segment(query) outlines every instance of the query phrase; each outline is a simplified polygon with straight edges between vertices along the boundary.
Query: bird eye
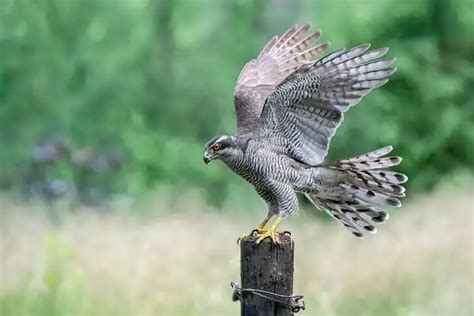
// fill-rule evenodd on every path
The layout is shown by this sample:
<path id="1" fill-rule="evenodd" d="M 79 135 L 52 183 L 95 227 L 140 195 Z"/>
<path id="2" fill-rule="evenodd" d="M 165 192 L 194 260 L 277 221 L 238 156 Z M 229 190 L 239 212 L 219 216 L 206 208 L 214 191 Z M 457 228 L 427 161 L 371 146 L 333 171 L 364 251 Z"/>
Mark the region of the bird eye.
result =
<path id="1" fill-rule="evenodd" d="M 221 147 L 222 146 L 218 143 L 217 143 L 212 146 L 212 147 L 214 151 L 218 151 Z"/>

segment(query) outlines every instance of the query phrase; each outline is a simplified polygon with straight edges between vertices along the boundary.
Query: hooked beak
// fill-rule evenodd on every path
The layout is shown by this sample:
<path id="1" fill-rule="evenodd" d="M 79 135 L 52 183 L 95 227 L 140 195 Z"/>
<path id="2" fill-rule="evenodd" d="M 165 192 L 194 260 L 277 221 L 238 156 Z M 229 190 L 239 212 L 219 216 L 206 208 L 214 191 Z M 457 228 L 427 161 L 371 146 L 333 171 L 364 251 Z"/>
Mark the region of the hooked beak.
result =
<path id="1" fill-rule="evenodd" d="M 214 155 L 210 154 L 206 151 L 204 154 L 203 159 L 204 163 L 207 165 L 210 161 L 214 159 Z"/>

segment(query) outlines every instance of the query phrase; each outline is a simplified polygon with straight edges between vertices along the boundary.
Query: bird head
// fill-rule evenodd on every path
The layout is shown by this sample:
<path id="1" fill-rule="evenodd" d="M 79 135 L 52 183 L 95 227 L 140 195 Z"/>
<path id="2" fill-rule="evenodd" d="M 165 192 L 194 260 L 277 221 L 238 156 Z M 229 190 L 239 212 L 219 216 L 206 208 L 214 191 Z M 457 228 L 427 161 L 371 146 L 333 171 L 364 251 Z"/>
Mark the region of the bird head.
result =
<path id="1" fill-rule="evenodd" d="M 235 154 L 238 149 L 236 145 L 235 138 L 234 136 L 223 135 L 219 135 L 214 137 L 205 144 L 204 150 L 203 159 L 206 164 L 215 159 L 226 160 L 226 158 L 230 158 L 235 155 Z"/>

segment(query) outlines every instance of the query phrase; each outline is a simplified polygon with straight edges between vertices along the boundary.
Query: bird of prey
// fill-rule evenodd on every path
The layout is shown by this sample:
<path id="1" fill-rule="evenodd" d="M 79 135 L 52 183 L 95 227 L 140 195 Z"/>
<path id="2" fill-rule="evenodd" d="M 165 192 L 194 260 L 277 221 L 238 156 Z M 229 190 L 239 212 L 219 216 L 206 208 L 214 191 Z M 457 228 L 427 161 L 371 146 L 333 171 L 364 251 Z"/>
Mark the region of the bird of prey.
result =
<path id="1" fill-rule="evenodd" d="M 243 68 L 237 80 L 234 93 L 234 102 L 237 120 L 237 131 L 235 135 L 222 135 L 213 137 L 205 146 L 203 159 L 206 164 L 215 159 L 221 160 L 232 170 L 254 186 L 257 192 L 265 201 L 268 207 L 267 215 L 254 231 L 258 235 L 257 244 L 269 237 L 275 244 L 279 235 L 277 228 L 284 218 L 297 212 L 298 207 L 297 192 L 303 193 L 318 208 L 325 211 L 357 237 L 362 237 L 364 232 L 376 233 L 375 223 L 383 223 L 389 218 L 382 206 L 401 207 L 400 198 L 406 195 L 402 185 L 408 178 L 400 173 L 381 169 L 399 165 L 402 157 L 386 157 L 392 150 L 391 146 L 383 147 L 355 157 L 328 163 L 324 162 L 331 139 L 343 119 L 344 113 L 357 103 L 372 90 L 385 84 L 396 69 L 391 67 L 395 58 L 383 58 L 389 48 L 370 49 L 369 44 L 338 50 L 320 59 L 314 58 L 327 50 L 330 43 L 316 44 L 322 31 L 310 32 L 310 24 L 294 25 L 283 34 L 272 38 L 256 58 L 249 61 Z M 278 216 L 270 229 L 266 230 L 265 225 L 274 216 Z"/>

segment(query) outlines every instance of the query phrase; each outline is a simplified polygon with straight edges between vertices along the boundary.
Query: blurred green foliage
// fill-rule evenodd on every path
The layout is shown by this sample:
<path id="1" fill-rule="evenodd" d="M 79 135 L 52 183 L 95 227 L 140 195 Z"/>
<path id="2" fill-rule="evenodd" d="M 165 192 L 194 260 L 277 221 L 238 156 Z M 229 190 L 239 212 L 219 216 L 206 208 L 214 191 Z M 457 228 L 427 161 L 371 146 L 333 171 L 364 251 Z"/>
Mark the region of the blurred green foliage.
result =
<path id="1" fill-rule="evenodd" d="M 257 54 L 270 37 L 285 30 L 293 23 L 311 21 L 313 26 L 324 30 L 323 41 L 331 40 L 333 49 L 371 42 L 373 47 L 390 46 L 390 56 L 396 56 L 398 71 L 388 85 L 373 93 L 349 113 L 332 144 L 330 159 L 339 159 L 389 144 L 405 159 L 400 169 L 409 175 L 411 189 L 427 190 L 452 172 L 472 172 L 474 164 L 474 79 L 473 6 L 471 0 L 422 0 L 401 2 L 394 0 L 335 1 L 325 0 L 300 2 L 287 0 L 252 1 L 134 0 L 125 1 L 101 0 L 1 0 L 0 41 L 0 178 L 14 178 L 20 175 L 31 158 L 31 147 L 43 137 L 57 134 L 73 147 L 100 147 L 112 143 L 126 152 L 125 167 L 112 179 L 117 192 L 131 194 L 162 190 L 177 196 L 185 185 L 205 188 L 216 201 L 242 187 L 244 183 L 221 165 L 205 167 L 202 161 L 202 144 L 217 133 L 233 133 L 235 126 L 232 99 L 234 81 L 244 63 Z"/>

